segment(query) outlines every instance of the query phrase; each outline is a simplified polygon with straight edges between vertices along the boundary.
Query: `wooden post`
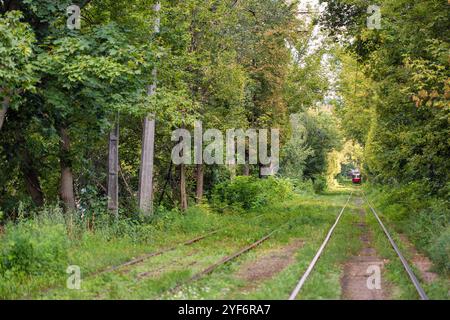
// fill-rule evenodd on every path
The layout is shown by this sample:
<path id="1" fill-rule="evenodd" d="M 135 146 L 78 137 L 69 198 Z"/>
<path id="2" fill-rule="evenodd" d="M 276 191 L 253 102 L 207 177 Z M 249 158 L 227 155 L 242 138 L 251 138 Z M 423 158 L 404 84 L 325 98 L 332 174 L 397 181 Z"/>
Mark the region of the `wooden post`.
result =
<path id="1" fill-rule="evenodd" d="M 118 152 L 119 144 L 119 123 L 118 118 L 115 127 L 111 130 L 109 140 L 109 147 L 108 166 L 109 170 L 108 181 L 108 209 L 117 219 L 119 215 L 118 211 L 119 207 L 118 203 L 119 197 L 118 193 L 119 193 L 118 177 L 119 171 L 119 156 Z"/>
<path id="2" fill-rule="evenodd" d="M 153 171 L 154 149 L 155 125 L 154 115 L 150 115 L 145 118 L 144 122 L 144 126 L 142 142 L 142 146 L 141 163 L 139 185 L 139 207 L 141 211 L 144 215 L 151 215 L 153 211 Z"/>
<path id="3" fill-rule="evenodd" d="M 185 166 L 182 162 L 182 164 L 180 164 L 180 203 L 182 212 L 184 212 L 187 210 L 188 206 L 187 194 L 186 189 L 186 177 Z"/>
<path id="4" fill-rule="evenodd" d="M 142 144 L 141 161 L 139 183 L 139 208 L 144 215 L 151 215 L 153 212 L 153 175 L 154 153 L 155 131 L 155 115 L 150 113 L 144 120 Z M 157 70 L 156 67 L 153 71 L 153 76 L 154 80 L 153 84 L 148 87 L 148 95 L 153 95 L 155 92 L 157 84 L 156 80 L 157 76 Z M 154 33 L 158 34 L 160 30 L 160 18 L 156 17 Z M 153 7 L 154 11 L 158 13 L 161 7 L 159 2 Z"/>

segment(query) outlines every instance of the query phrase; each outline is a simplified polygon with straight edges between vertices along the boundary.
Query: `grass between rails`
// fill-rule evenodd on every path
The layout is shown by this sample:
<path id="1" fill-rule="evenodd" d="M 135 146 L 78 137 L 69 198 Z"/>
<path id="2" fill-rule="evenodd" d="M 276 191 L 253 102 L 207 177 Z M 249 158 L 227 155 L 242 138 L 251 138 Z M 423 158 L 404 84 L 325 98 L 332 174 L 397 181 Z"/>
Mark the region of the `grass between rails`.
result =
<path id="1" fill-rule="evenodd" d="M 220 217 L 200 208 L 191 209 L 184 217 L 174 212 L 171 217 L 164 217 L 150 225 L 127 223 L 120 221 L 118 225 L 111 226 L 107 225 L 99 226 L 93 231 L 82 230 L 78 235 L 75 226 L 73 231 L 66 222 L 56 213 L 43 214 L 38 218 L 20 225 L 11 225 L 12 237 L 3 236 L 2 243 L 6 247 L 10 241 L 14 247 L 9 249 L 17 265 L 27 267 L 27 273 L 21 268 L 16 267 L 6 271 L 0 280 L 0 299 L 32 298 L 41 295 L 41 291 L 56 286 L 65 287 L 68 275 L 64 272 L 69 265 L 77 265 L 81 267 L 82 277 L 110 266 L 122 263 L 142 254 L 155 251 L 159 249 L 197 236 L 203 232 L 218 228 L 228 224 L 232 224 L 236 218 L 232 216 Z M 61 251 L 61 261 L 55 266 L 46 266 L 45 255 L 47 254 L 54 259 L 52 255 L 57 250 Z M 30 241 L 36 249 L 25 257 L 23 253 Z M 53 243 L 66 243 L 62 248 L 55 248 Z M 42 254 L 36 257 L 36 250 L 42 247 Z M 36 264 L 36 268 L 30 269 L 32 263 Z M 55 232 L 55 236 L 48 239 Z M 70 237 L 66 235 L 73 233 Z M 44 244 L 50 242 L 49 246 Z M 24 261 L 26 257 L 29 261 Z"/>
<path id="2" fill-rule="evenodd" d="M 354 197 L 353 197 L 340 220 L 328 244 L 322 254 L 314 269 L 299 295 L 298 299 L 340 299 L 342 294 L 340 282 L 345 262 L 352 256 L 357 254 L 361 247 L 361 242 L 359 238 L 362 231 L 354 226 L 360 221 L 358 209 L 354 204 Z M 309 261 L 311 260 L 315 253 L 313 247 L 309 256 Z M 304 266 L 305 271 L 309 262 Z"/>

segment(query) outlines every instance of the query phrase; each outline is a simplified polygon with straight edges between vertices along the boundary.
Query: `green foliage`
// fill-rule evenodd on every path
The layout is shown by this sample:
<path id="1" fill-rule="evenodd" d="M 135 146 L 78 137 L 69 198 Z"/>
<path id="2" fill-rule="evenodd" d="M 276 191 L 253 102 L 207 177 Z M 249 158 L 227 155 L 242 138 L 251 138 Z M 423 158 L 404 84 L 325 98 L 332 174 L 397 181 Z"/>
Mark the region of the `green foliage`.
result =
<path id="1" fill-rule="evenodd" d="M 306 162 L 308 158 L 314 155 L 314 150 L 307 145 L 307 137 L 308 131 L 302 123 L 302 118 L 299 114 L 291 115 L 291 137 L 282 150 L 283 152 L 281 156 L 282 158 L 280 166 L 280 175 L 293 179 L 302 180 L 304 176 L 304 171 L 306 171 Z"/>
<path id="2" fill-rule="evenodd" d="M 340 149 L 342 146 L 342 135 L 338 128 L 335 117 L 331 114 L 319 112 L 311 112 L 308 114 L 304 115 L 304 123 L 307 134 L 306 145 L 313 150 L 313 154 L 307 158 L 304 173 L 304 177 L 307 179 L 312 179 L 317 175 L 325 173 L 327 169 L 327 161 L 328 153 L 334 149 Z"/>
<path id="3" fill-rule="evenodd" d="M 341 56 L 340 93 L 343 99 L 337 104 L 346 135 L 365 146 L 365 165 L 367 173 L 384 183 L 421 181 L 434 194 L 443 198 L 448 197 L 445 190 L 450 170 L 448 158 L 450 157 L 449 130 L 448 77 L 450 66 L 448 58 L 448 38 L 445 31 L 449 29 L 448 4 L 442 1 L 435 0 L 419 1 L 381 1 L 377 3 L 381 8 L 382 22 L 381 30 L 368 30 L 365 23 L 367 4 L 358 0 L 353 1 L 332 1 L 325 16 L 326 24 L 334 34 L 353 39 L 346 47 L 346 53 Z"/>
<path id="4" fill-rule="evenodd" d="M 443 232 L 438 235 L 434 236 L 434 237 L 429 246 L 428 251 L 432 260 L 434 261 L 437 267 L 447 273 L 450 273 L 450 227 L 448 226 Z"/>
<path id="5" fill-rule="evenodd" d="M 299 194 L 313 194 L 314 192 L 312 180 L 304 180 L 292 179 L 292 182 L 294 186 L 294 191 Z"/>
<path id="6" fill-rule="evenodd" d="M 28 91 L 33 90 L 36 80 L 35 67 L 32 63 L 33 53 L 33 46 L 35 41 L 35 37 L 31 29 L 28 24 L 21 22 L 23 15 L 20 11 L 11 11 L 3 15 L 0 14 L 0 94 L 1 101 L 6 96 L 13 100 L 12 106 L 18 107 L 19 92 Z"/>
<path id="7" fill-rule="evenodd" d="M 430 197 L 423 185 L 419 183 L 411 183 L 406 185 L 402 185 L 395 187 L 377 187 L 377 189 L 371 191 L 371 198 L 373 197 L 376 206 L 383 215 L 401 231 L 406 233 L 413 243 L 421 250 L 427 253 L 431 258 L 436 266 L 441 272 L 446 273 L 450 272 L 448 262 L 450 259 L 450 241 L 448 234 L 450 219 L 449 201 L 434 197 Z"/>
<path id="8" fill-rule="evenodd" d="M 269 204 L 275 204 L 290 198 L 293 194 L 293 186 L 290 180 L 273 178 L 263 179 L 247 176 L 239 176 L 232 180 L 215 185 L 212 195 L 212 203 L 213 207 L 221 211 L 228 209 L 240 211 L 254 209 L 263 207 Z"/>
<path id="9" fill-rule="evenodd" d="M 327 181 L 325 177 L 321 176 L 316 176 L 313 180 L 313 188 L 314 192 L 318 194 L 322 193 L 326 189 L 327 185 Z"/>
<path id="10" fill-rule="evenodd" d="M 5 234 L 2 238 L 2 242 L 0 254 L 0 275 L 11 274 L 16 275 L 63 274 L 67 266 L 68 260 L 67 249 L 69 244 L 65 226 L 61 217 L 58 217 L 60 222 L 48 219 L 30 220 L 25 220 L 15 224 L 9 223 L 5 229 Z"/>
<path id="11" fill-rule="evenodd" d="M 297 17 L 296 3 L 247 0 L 237 2 L 208 0 L 162 1 L 159 15 L 161 26 L 159 34 L 152 33 L 156 14 L 151 8 L 155 1 L 74 1 L 83 8 L 81 30 L 68 30 L 66 26 L 66 9 L 71 1 L 21 1 L 17 12 L 9 12 L 9 5 L 0 5 L 2 44 L 0 54 L 8 64 L 0 73 L 0 78 L 17 77 L 8 82 L 9 95 L 16 94 L 9 89 L 20 89 L 24 108 L 9 110 L 0 140 L 0 166 L 6 168 L 0 177 L 1 191 L 0 206 L 7 217 L 15 217 L 19 200 L 27 208 L 44 203 L 57 204 L 62 173 L 54 169 L 63 164 L 73 173 L 73 188 L 80 208 L 98 210 L 104 205 L 107 174 L 105 156 L 108 131 L 119 113 L 121 170 L 125 178 L 120 180 L 121 213 L 133 215 L 136 201 L 132 194 L 138 189 L 142 118 L 152 112 L 157 119 L 155 158 L 155 186 L 165 186 L 167 178 L 171 181 L 164 190 L 155 190 L 162 195 L 160 203 L 168 207 L 177 206 L 179 176 L 175 169 L 166 179 L 173 143 L 170 139 L 172 130 L 181 127 L 191 129 L 195 120 L 203 120 L 205 129 L 256 128 L 280 128 L 282 144 L 288 135 L 287 122 L 290 112 L 303 112 L 312 105 L 321 101 L 329 85 L 328 76 L 320 65 L 325 51 L 320 48 L 312 54 L 306 53 L 313 28 Z M 333 136 L 329 119 L 318 120 L 308 128 L 308 142 L 298 140 L 288 146 L 285 153 L 286 177 L 301 179 L 324 171 L 326 154 Z M 205 170 L 205 194 L 209 194 L 216 183 L 228 175 L 225 168 L 211 167 Z M 193 194 L 195 170 L 187 166 L 188 193 Z M 152 72 L 157 68 L 157 90 L 150 98 L 146 88 L 155 81 Z M 61 131 L 66 132 L 70 147 L 66 151 L 61 148 Z M 301 27 L 310 28 L 308 33 L 296 32 Z"/>

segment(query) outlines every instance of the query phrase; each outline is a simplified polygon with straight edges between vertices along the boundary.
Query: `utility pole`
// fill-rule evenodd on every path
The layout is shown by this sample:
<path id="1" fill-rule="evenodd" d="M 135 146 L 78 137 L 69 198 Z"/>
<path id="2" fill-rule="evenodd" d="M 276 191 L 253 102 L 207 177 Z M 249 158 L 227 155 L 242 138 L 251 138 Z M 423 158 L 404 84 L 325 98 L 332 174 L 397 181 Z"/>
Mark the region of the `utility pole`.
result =
<path id="1" fill-rule="evenodd" d="M 108 209 L 117 219 L 119 215 L 118 211 L 119 207 L 118 203 L 119 197 L 119 187 L 118 183 L 119 165 L 119 155 L 118 151 L 119 147 L 119 117 L 117 116 L 115 127 L 111 130 L 109 138 L 109 143 L 108 166 L 109 170 L 108 181 Z"/>
<path id="2" fill-rule="evenodd" d="M 139 184 L 139 208 L 144 215 L 151 215 L 153 212 L 153 175 L 155 132 L 155 114 L 148 114 L 144 120 L 141 157 Z M 154 94 L 157 86 L 157 70 L 155 66 L 153 73 L 153 84 L 148 87 L 147 94 L 150 96 Z M 158 34 L 160 30 L 160 19 L 158 15 L 156 19 L 154 33 Z M 159 2 L 152 8 L 158 14 L 161 8 L 161 4 Z"/>

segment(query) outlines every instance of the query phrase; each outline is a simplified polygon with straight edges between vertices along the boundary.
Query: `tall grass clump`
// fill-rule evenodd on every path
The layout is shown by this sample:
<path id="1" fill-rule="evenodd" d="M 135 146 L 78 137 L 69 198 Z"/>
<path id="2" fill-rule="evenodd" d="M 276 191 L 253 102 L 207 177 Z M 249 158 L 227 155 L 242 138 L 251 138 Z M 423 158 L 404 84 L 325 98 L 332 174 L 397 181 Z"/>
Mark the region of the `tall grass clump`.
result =
<path id="1" fill-rule="evenodd" d="M 315 178 L 313 181 L 313 189 L 316 194 L 319 194 L 324 192 L 327 187 L 327 181 L 325 177 L 319 175 L 315 177 Z"/>
<path id="2" fill-rule="evenodd" d="M 69 241 L 63 216 L 59 213 L 51 212 L 53 213 L 44 213 L 40 216 L 29 218 L 22 218 L 15 222 L 10 222 L 5 226 L 4 233 L 1 237 L 0 246 L 0 297 L 5 298 L 13 296 L 26 286 L 28 279 L 34 276 L 45 276 L 51 278 L 55 278 L 64 274 L 68 264 L 68 251 Z"/>

